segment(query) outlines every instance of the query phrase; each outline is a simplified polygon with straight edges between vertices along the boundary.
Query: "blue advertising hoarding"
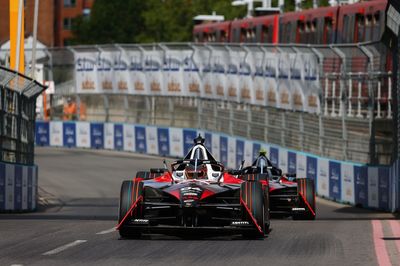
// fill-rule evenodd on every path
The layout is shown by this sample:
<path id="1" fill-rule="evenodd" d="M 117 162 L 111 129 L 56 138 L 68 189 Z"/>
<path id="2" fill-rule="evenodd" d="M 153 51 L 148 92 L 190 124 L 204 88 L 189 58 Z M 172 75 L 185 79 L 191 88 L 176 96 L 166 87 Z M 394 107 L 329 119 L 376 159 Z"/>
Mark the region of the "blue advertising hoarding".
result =
<path id="1" fill-rule="evenodd" d="M 378 173 L 379 178 L 378 182 L 378 187 L 379 191 L 378 195 L 379 199 L 379 208 L 381 209 L 385 209 L 385 210 L 389 209 L 389 168 L 385 167 L 386 168 L 381 167 L 383 168 L 379 168 Z"/>
<path id="2" fill-rule="evenodd" d="M 22 166 L 18 165 L 16 165 L 15 168 L 14 195 L 14 210 L 22 210 Z"/>
<path id="3" fill-rule="evenodd" d="M 158 150 L 160 155 L 169 155 L 170 153 L 169 134 L 169 129 L 167 128 L 159 128 L 157 129 L 158 139 Z"/>
<path id="4" fill-rule="evenodd" d="M 123 129 L 123 125 L 121 124 L 115 124 L 114 127 L 114 148 L 117 150 L 123 150 L 124 146 Z"/>
<path id="5" fill-rule="evenodd" d="M 50 142 L 49 125 L 49 123 L 47 122 L 36 122 L 35 127 L 35 137 L 36 145 L 43 146 L 49 146 Z"/>
<path id="6" fill-rule="evenodd" d="M 146 128 L 143 126 L 135 126 L 135 143 L 136 151 L 141 153 L 145 153 L 147 152 L 146 137 Z"/>
<path id="7" fill-rule="evenodd" d="M 5 183 L 6 179 L 6 173 L 5 164 L 4 164 L 0 162 L 0 210 L 5 210 L 5 203 L 6 197 L 5 193 L 6 185 Z"/>
<path id="8" fill-rule="evenodd" d="M 207 132 L 205 134 L 205 146 L 211 153 L 212 149 L 212 134 Z"/>
<path id="9" fill-rule="evenodd" d="M 260 152 L 261 146 L 259 143 L 253 143 L 253 154 L 252 158 L 253 156 L 252 161 L 254 162 L 258 157 Z"/>
<path id="10" fill-rule="evenodd" d="M 296 153 L 292 152 L 288 152 L 288 173 L 296 173 L 297 168 L 296 161 Z"/>
<path id="11" fill-rule="evenodd" d="M 76 147 L 76 124 L 74 123 L 68 122 L 64 122 L 63 125 L 63 146 L 66 147 Z"/>
<path id="12" fill-rule="evenodd" d="M 278 148 L 272 147 L 270 149 L 270 160 L 273 165 L 273 166 L 278 167 L 279 165 L 279 152 Z"/>
<path id="13" fill-rule="evenodd" d="M 193 146 L 194 140 L 197 136 L 197 132 L 194 130 L 190 130 L 184 129 L 183 132 L 183 151 L 185 156 L 186 156 L 192 146 Z"/>
<path id="14" fill-rule="evenodd" d="M 355 204 L 358 205 L 362 205 L 363 207 L 367 207 L 368 205 L 368 171 L 367 167 L 363 166 L 354 166 L 354 174 L 355 194 Z"/>
<path id="15" fill-rule="evenodd" d="M 228 149 L 227 144 L 228 146 L 228 141 L 227 137 L 223 136 L 220 136 L 220 160 L 223 165 L 227 165 L 228 161 Z"/>
<path id="16" fill-rule="evenodd" d="M 329 197 L 333 199 L 340 200 L 341 198 L 341 167 L 340 163 L 331 161 L 329 163 Z"/>
<path id="17" fill-rule="evenodd" d="M 103 123 L 91 123 L 90 126 L 91 145 L 92 148 L 100 149 L 104 148 L 104 127 Z"/>
<path id="18" fill-rule="evenodd" d="M 317 187 L 317 158 L 309 156 L 307 156 L 307 167 L 306 172 L 307 178 L 313 179 L 315 187 Z"/>
<path id="19" fill-rule="evenodd" d="M 239 168 L 241 164 L 244 159 L 244 141 L 242 140 L 236 140 L 236 168 Z"/>

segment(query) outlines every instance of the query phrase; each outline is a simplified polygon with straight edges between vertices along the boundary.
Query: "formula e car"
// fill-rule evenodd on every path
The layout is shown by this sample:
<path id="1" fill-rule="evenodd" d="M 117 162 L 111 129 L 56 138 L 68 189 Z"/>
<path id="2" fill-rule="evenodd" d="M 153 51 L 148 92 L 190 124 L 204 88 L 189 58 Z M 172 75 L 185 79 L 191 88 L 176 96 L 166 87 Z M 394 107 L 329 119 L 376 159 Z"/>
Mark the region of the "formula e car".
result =
<path id="1" fill-rule="evenodd" d="M 266 152 L 260 152 L 260 155 L 256 159 L 251 166 L 235 171 L 230 172 L 240 177 L 240 175 L 259 174 L 267 174 L 269 183 L 269 187 L 270 209 L 271 215 L 290 216 L 294 219 L 307 220 L 314 220 L 316 216 L 315 201 L 315 191 L 314 180 L 307 178 L 296 178 L 296 175 L 282 174 L 282 170 L 274 166 L 266 156 Z"/>
<path id="2" fill-rule="evenodd" d="M 122 238 L 129 237 L 137 238 L 143 233 L 159 233 L 175 235 L 183 235 L 199 233 L 203 235 L 209 233 L 213 235 L 220 234 L 241 234 L 246 237 L 253 238 L 262 238 L 269 232 L 270 220 L 269 211 L 268 180 L 266 174 L 243 174 L 239 178 L 224 171 L 224 167 L 221 163 L 217 162 L 204 145 L 204 139 L 200 136 L 194 140 L 194 145 L 183 160 L 173 162 L 169 170 L 164 161 L 164 168 L 138 172 L 132 180 L 124 181 L 121 188 L 118 224 L 117 228 Z"/>

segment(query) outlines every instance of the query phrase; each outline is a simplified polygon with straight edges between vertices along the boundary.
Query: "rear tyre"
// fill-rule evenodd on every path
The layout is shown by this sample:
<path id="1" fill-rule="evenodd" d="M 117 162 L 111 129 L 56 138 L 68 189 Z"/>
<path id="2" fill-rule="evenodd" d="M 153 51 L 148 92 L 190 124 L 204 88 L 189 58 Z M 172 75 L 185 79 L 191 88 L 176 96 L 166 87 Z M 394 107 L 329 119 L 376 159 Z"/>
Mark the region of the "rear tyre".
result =
<path id="1" fill-rule="evenodd" d="M 121 187 L 119 207 L 119 212 L 118 223 L 120 224 L 125 217 L 129 211 L 131 207 L 143 193 L 143 182 L 124 181 Z M 119 233 L 122 238 L 137 238 L 141 236 L 141 232 L 133 228 L 129 228 L 122 225 L 119 229 Z M 126 217 L 124 224 L 128 219 L 137 218 L 142 218 L 142 213 L 139 205 L 133 212 L 131 217 Z"/>
<path id="2" fill-rule="evenodd" d="M 265 210 L 264 218 L 265 226 L 264 231 L 267 235 L 270 231 L 270 217 L 269 200 L 269 186 L 266 186 L 264 189 L 264 212 Z"/>
<path id="3" fill-rule="evenodd" d="M 315 204 L 316 206 L 315 199 L 315 189 L 314 180 L 306 178 L 301 178 L 303 179 L 297 179 L 299 198 L 299 202 L 298 207 L 306 208 L 304 209 L 307 211 L 293 215 L 293 219 L 296 220 L 315 220 L 316 214 L 315 216 L 316 211 Z"/>
<path id="4" fill-rule="evenodd" d="M 250 232 L 244 232 L 243 235 L 246 238 L 256 239 L 259 238 L 263 238 L 265 233 L 266 218 L 265 216 L 268 211 L 268 206 L 265 206 L 265 201 L 264 192 L 262 188 L 262 184 L 259 182 L 244 182 L 241 186 L 241 198 L 243 202 L 247 207 L 251 214 L 251 216 L 247 210 L 243 209 L 244 217 L 250 224 L 254 224 L 253 217 L 259 228 L 254 228 L 254 230 Z"/>

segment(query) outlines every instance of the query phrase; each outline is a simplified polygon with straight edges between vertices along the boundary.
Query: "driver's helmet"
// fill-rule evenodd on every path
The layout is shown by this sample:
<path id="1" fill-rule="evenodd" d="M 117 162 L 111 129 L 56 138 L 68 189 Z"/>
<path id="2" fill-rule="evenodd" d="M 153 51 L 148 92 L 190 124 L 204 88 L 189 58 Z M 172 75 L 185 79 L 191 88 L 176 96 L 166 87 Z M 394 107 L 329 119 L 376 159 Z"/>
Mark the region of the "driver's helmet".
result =
<path id="1" fill-rule="evenodd" d="M 185 169 L 185 175 L 186 179 L 207 179 L 207 168 L 205 165 L 201 165 L 196 167 L 193 165 L 189 164 Z"/>

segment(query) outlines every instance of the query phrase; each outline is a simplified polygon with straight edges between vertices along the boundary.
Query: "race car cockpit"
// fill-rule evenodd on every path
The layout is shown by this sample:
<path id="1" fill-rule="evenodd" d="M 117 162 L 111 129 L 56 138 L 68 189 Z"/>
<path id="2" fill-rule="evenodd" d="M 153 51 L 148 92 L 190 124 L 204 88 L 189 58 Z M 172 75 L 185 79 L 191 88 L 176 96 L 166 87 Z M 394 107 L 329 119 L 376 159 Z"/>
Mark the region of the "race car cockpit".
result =
<path id="1" fill-rule="evenodd" d="M 251 166 L 246 167 L 241 170 L 242 174 L 267 174 L 270 179 L 273 179 L 280 178 L 282 174 L 282 170 L 274 166 L 271 162 L 266 156 L 266 152 L 261 150 L 259 156 L 255 159 Z"/>
<path id="2" fill-rule="evenodd" d="M 194 146 L 190 149 L 188 153 L 183 160 L 179 160 L 172 164 L 172 175 L 174 179 L 178 181 L 181 180 L 200 179 L 218 182 L 222 176 L 224 169 L 224 167 L 218 162 L 214 158 L 204 145 L 205 139 L 199 135 L 194 141 Z"/>

